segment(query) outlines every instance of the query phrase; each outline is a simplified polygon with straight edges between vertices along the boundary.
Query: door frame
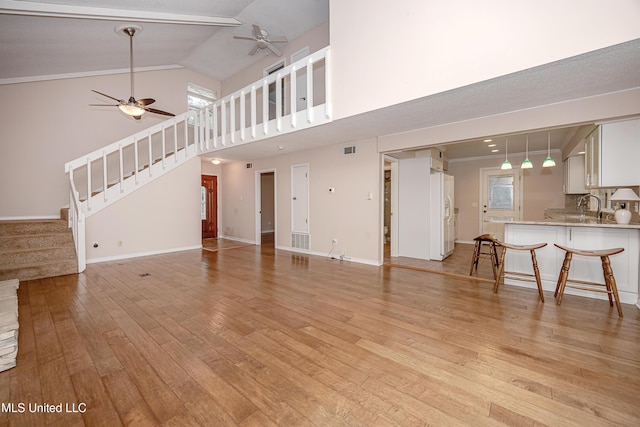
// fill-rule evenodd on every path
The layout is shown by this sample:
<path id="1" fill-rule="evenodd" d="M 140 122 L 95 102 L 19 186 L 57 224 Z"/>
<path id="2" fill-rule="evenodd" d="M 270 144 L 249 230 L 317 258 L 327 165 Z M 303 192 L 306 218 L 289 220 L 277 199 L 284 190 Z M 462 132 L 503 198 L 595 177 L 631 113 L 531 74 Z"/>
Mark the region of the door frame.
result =
<path id="1" fill-rule="evenodd" d="M 384 231 L 384 166 L 385 162 L 389 162 L 391 165 L 391 199 L 390 204 L 391 214 L 390 227 L 391 225 L 390 256 L 394 257 L 398 257 L 398 235 L 399 223 L 398 200 L 399 183 L 398 176 L 398 159 L 387 155 L 383 155 L 381 168 L 382 172 L 381 183 L 381 193 L 380 198 L 381 202 L 381 218 L 382 218 L 380 230 L 382 244 L 381 251 L 381 260 L 384 260 L 384 238 L 385 240 Z"/>
<path id="2" fill-rule="evenodd" d="M 482 234 L 484 227 L 483 206 L 485 194 L 483 177 L 484 173 L 495 171 L 500 172 L 503 170 L 499 167 L 487 167 L 479 169 L 479 197 L 478 214 L 479 234 Z M 524 207 L 524 193 L 523 189 L 524 185 L 524 175 L 522 169 L 514 169 L 509 170 L 517 176 L 518 181 L 517 188 L 519 195 L 518 220 L 522 220 Z"/>
<path id="3" fill-rule="evenodd" d="M 201 181 L 203 176 L 211 176 L 216 177 L 216 229 L 217 227 L 216 234 L 216 238 L 220 238 L 220 232 L 221 208 L 220 210 L 221 196 L 220 175 L 216 173 L 201 173 Z"/>
<path id="4" fill-rule="evenodd" d="M 261 245 L 261 233 L 262 229 L 261 212 L 261 197 L 262 193 L 261 182 L 261 175 L 267 173 L 273 173 L 274 177 L 274 246 L 277 246 L 278 225 L 277 202 L 277 173 L 275 168 L 268 169 L 255 170 L 255 245 Z"/>

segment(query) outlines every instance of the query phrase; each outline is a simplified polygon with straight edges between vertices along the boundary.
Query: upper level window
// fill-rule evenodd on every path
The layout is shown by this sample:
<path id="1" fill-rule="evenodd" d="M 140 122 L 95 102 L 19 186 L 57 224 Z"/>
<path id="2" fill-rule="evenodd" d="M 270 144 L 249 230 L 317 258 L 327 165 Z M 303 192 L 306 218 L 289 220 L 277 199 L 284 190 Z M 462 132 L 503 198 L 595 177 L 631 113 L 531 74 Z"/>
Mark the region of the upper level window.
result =
<path id="1" fill-rule="evenodd" d="M 187 94 L 188 110 L 199 110 L 215 102 L 217 98 L 216 92 L 210 89 L 190 83 L 188 83 Z M 187 120 L 189 125 L 194 125 L 194 119 L 195 118 L 191 117 Z"/>
<path id="2" fill-rule="evenodd" d="M 217 95 L 215 91 L 207 88 L 190 83 L 188 83 L 187 93 L 188 109 L 191 110 L 197 110 L 205 107 L 211 104 L 216 101 Z"/>

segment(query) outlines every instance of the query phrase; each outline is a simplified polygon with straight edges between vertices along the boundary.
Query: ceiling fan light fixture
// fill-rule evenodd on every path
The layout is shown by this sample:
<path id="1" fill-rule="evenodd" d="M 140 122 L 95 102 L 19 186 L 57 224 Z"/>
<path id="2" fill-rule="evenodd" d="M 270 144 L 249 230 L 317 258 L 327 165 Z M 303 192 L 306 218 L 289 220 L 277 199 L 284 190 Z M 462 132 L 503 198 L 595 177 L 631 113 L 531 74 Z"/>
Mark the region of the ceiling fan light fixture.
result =
<path id="1" fill-rule="evenodd" d="M 122 104 L 118 105 L 119 109 L 126 114 L 131 116 L 138 117 L 145 113 L 145 109 L 137 105 L 125 104 Z"/>

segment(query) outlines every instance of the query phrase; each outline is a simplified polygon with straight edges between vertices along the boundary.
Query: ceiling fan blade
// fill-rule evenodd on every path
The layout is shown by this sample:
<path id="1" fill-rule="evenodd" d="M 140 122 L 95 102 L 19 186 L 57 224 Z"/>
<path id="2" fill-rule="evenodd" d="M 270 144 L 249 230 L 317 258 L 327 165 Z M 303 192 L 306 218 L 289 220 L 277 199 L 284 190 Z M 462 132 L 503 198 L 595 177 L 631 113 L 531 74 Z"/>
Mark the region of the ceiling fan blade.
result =
<path id="1" fill-rule="evenodd" d="M 152 108 L 145 107 L 144 109 L 149 112 L 173 117 L 175 116 L 175 114 Z"/>
<path id="2" fill-rule="evenodd" d="M 257 38 L 263 38 L 262 31 L 258 25 L 254 24 L 252 25 L 254 36 Z"/>
<path id="3" fill-rule="evenodd" d="M 270 44 L 267 44 L 267 48 L 272 51 L 275 55 L 279 57 L 282 56 L 282 53 L 274 46 Z"/>
<path id="4" fill-rule="evenodd" d="M 238 36 L 234 36 L 233 38 L 237 39 L 250 40 L 254 41 L 256 40 L 255 37 Z"/>
<path id="5" fill-rule="evenodd" d="M 273 37 L 269 37 L 269 41 L 273 43 L 273 42 L 280 43 L 287 43 L 288 41 L 288 39 L 284 36 L 277 36 Z"/>
<path id="6" fill-rule="evenodd" d="M 121 103 L 124 101 L 116 98 L 98 91 L 94 90 L 91 91 L 94 92 L 106 97 L 114 100 Z"/>
<path id="7" fill-rule="evenodd" d="M 144 106 L 149 105 L 155 102 L 155 100 L 151 98 L 143 98 L 145 99 L 140 99 L 136 101 L 138 104 Z"/>
<path id="8" fill-rule="evenodd" d="M 256 45 L 249 51 L 249 55 L 253 55 L 257 52 L 258 48 L 258 45 Z"/>

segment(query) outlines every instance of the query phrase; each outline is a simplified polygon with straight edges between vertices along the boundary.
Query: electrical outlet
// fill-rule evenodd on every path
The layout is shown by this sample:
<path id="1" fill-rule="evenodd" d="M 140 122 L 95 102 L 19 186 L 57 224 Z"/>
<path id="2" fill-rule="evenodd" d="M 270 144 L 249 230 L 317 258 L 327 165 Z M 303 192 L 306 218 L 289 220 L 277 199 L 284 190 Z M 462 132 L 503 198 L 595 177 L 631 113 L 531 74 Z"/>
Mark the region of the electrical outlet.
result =
<path id="1" fill-rule="evenodd" d="M 337 238 L 333 238 L 332 240 L 332 244 L 337 244 L 338 241 Z"/>
<path id="2" fill-rule="evenodd" d="M 122 240 L 118 240 L 117 243 L 118 247 L 122 247 L 123 246 L 123 242 Z"/>

